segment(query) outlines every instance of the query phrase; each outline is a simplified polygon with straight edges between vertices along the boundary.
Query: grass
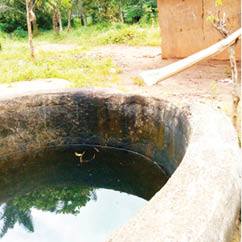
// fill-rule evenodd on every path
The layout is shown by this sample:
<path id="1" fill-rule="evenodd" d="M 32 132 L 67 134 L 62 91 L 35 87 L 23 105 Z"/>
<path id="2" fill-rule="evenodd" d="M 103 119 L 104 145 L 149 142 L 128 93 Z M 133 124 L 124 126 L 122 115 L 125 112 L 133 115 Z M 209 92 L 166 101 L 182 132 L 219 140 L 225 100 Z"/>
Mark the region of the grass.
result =
<path id="1" fill-rule="evenodd" d="M 0 59 L 1 63 L 0 70 L 0 83 L 9 83 L 20 81 L 30 81 L 34 79 L 57 78 L 64 79 L 72 82 L 74 86 L 97 86 L 101 85 L 104 86 L 109 84 L 107 83 L 117 81 L 117 75 L 115 71 L 115 66 L 110 58 L 96 59 L 83 56 L 83 51 L 79 48 L 67 51 L 46 51 L 48 52 L 41 51 L 37 52 L 34 61 L 30 58 L 27 44 L 21 43 L 17 43 L 13 49 L 13 45 L 6 45 L 0 54 Z"/>
<path id="2" fill-rule="evenodd" d="M 87 57 L 85 52 L 95 46 L 101 45 L 112 44 L 145 45 L 160 45 L 159 28 L 157 27 L 133 25 L 117 24 L 112 26 L 104 26 L 98 25 L 87 27 L 82 27 L 72 30 L 68 33 L 64 32 L 57 36 L 53 34 L 53 31 L 40 31 L 40 35 L 34 39 L 34 44 L 36 52 L 35 59 L 31 59 L 29 52 L 29 47 L 27 38 L 20 38 L 17 36 L 0 33 L 0 42 L 2 46 L 0 53 L 0 83 L 6 83 L 10 84 L 19 81 L 30 81 L 35 79 L 56 78 L 64 79 L 72 82 L 74 86 L 84 87 L 85 86 L 109 86 L 110 83 L 119 81 L 117 75 L 120 71 L 114 64 L 110 58 L 101 58 Z M 42 51 L 40 47 L 50 43 L 61 44 L 71 44 L 75 48 L 60 51 L 54 50 Z"/>
<path id="3" fill-rule="evenodd" d="M 38 42 L 42 42 L 48 40 L 49 43 L 53 43 L 70 44 L 80 45 L 86 48 L 100 45 L 113 44 L 143 45 L 155 46 L 159 46 L 161 41 L 160 38 L 160 31 L 158 25 L 152 27 L 149 25 L 139 26 L 141 25 L 129 25 L 117 23 L 117 24 L 105 26 L 101 25 L 96 25 L 85 27 L 81 27 L 76 29 L 72 29 L 69 33 L 63 32 L 57 36 L 53 35 L 53 31 L 46 31 L 41 33 L 35 40 Z"/>
<path id="4" fill-rule="evenodd" d="M 144 80 L 140 77 L 136 76 L 131 79 L 133 79 L 133 83 L 139 86 L 144 86 L 145 85 Z"/>

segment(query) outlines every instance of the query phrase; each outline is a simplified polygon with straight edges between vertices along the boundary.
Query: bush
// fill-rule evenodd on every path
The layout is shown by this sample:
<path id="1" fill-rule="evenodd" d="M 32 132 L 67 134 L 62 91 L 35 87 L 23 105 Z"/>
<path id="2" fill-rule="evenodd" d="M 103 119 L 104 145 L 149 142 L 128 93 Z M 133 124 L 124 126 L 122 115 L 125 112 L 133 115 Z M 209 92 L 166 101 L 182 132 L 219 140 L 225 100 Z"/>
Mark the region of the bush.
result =
<path id="1" fill-rule="evenodd" d="M 95 25 L 95 30 L 100 31 L 104 31 L 111 28 L 109 27 L 111 26 L 110 23 L 103 21 L 104 22 L 100 22 L 100 23 Z"/>
<path id="2" fill-rule="evenodd" d="M 6 23 L 0 23 L 0 31 L 5 32 L 7 28 L 8 24 Z"/>
<path id="3" fill-rule="evenodd" d="M 74 27 L 77 28 L 78 28 L 82 26 L 82 22 L 80 18 L 75 18 L 73 19 Z"/>
<path id="4" fill-rule="evenodd" d="M 122 43 L 126 43 L 131 40 L 135 39 L 137 37 L 142 37 L 142 33 L 133 29 L 129 28 L 125 28 L 123 29 L 117 29 L 119 30 L 114 29 L 110 30 L 103 34 L 99 35 L 98 40 L 99 43 L 100 41 L 100 44 L 113 44 Z"/>
<path id="5" fill-rule="evenodd" d="M 27 31 L 23 30 L 23 28 L 22 27 L 18 27 L 13 33 L 14 37 L 19 38 L 23 38 L 27 37 L 28 33 Z"/>
<path id="6" fill-rule="evenodd" d="M 131 23 L 135 23 L 139 22 L 140 18 L 142 17 L 144 13 L 143 9 L 138 6 L 130 6 L 125 10 L 124 11 L 124 20 L 125 18 L 126 22 Z"/>
<path id="7" fill-rule="evenodd" d="M 122 23 L 115 23 L 114 27 L 116 28 L 114 29 L 123 29 L 126 25 Z"/>

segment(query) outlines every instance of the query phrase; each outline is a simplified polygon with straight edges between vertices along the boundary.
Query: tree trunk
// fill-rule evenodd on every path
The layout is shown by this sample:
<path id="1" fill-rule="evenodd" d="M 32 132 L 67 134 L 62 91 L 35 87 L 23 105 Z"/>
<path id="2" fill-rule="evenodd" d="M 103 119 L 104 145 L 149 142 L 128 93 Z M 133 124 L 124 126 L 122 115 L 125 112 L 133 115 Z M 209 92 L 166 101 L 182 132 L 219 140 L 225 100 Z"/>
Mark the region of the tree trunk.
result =
<path id="1" fill-rule="evenodd" d="M 39 32 L 38 30 L 38 26 L 36 17 L 32 20 L 33 22 L 33 35 L 34 37 L 38 36 Z M 36 7 L 35 3 L 32 8 L 33 14 L 35 11 L 35 5 Z"/>
<path id="2" fill-rule="evenodd" d="M 38 29 L 38 25 L 36 20 L 34 20 L 33 23 L 33 33 L 34 37 L 38 36 L 39 32 Z"/>
<path id="3" fill-rule="evenodd" d="M 52 14 L 52 19 L 53 29 L 56 34 L 59 34 L 57 23 L 56 17 L 56 13 L 54 8 L 53 7 Z"/>
<path id="4" fill-rule="evenodd" d="M 87 26 L 87 16 L 83 13 L 84 26 Z"/>
<path id="5" fill-rule="evenodd" d="M 31 20 L 31 14 L 30 12 L 32 7 L 31 0 L 26 0 L 26 9 L 27 23 L 28 33 L 28 37 L 30 48 L 31 57 L 34 58 L 34 51 L 33 42 L 32 35 Z"/>
<path id="6" fill-rule="evenodd" d="M 240 101 L 240 90 L 238 82 L 238 76 L 237 65 L 235 55 L 235 47 L 237 42 L 235 42 L 235 44 L 231 46 L 229 50 L 230 54 L 230 60 L 232 77 L 233 85 L 232 97 L 233 101 L 233 123 L 236 129 L 238 129 L 238 105 Z"/>
<path id="7" fill-rule="evenodd" d="M 67 32 L 69 32 L 71 25 L 72 9 L 72 6 L 69 10 L 68 17 L 68 21 Z"/>
<path id="8" fill-rule="evenodd" d="M 123 23 L 124 23 L 124 21 L 122 9 L 122 0 L 119 0 L 119 8 L 120 22 Z"/>
<path id="9" fill-rule="evenodd" d="M 239 129 L 238 124 L 238 105 L 240 101 L 240 90 L 238 82 L 238 75 L 236 59 L 235 54 L 235 48 L 237 41 L 239 37 L 238 37 L 235 42 L 234 44 L 229 47 L 230 61 L 232 78 L 233 86 L 232 94 L 233 104 L 233 124 L 236 129 Z M 218 18 L 216 18 L 212 15 L 210 16 L 212 21 L 212 23 L 215 28 L 223 37 L 223 38 L 227 38 L 229 35 L 229 30 L 226 29 L 226 15 L 224 12 L 223 17 L 220 17 L 220 13 L 218 13 Z"/>
<path id="10" fill-rule="evenodd" d="M 85 25 L 84 21 L 84 17 L 82 13 L 80 16 L 81 21 L 81 25 L 84 26 Z"/>
<path id="11" fill-rule="evenodd" d="M 62 20 L 61 16 L 61 12 L 59 8 L 59 6 L 57 9 L 58 17 L 59 31 L 62 32 L 63 31 Z"/>
<path id="12" fill-rule="evenodd" d="M 82 1 L 80 1 L 80 9 L 81 15 L 80 16 L 82 25 L 87 26 L 87 17 L 85 16 L 82 4 Z"/>

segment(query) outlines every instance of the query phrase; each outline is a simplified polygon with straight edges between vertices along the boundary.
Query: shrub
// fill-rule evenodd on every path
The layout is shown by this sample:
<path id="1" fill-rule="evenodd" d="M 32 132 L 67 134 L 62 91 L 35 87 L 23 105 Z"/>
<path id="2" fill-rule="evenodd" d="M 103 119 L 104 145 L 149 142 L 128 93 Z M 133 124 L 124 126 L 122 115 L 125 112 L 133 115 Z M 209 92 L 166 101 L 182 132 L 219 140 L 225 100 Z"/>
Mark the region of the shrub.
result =
<path id="1" fill-rule="evenodd" d="M 77 28 L 81 27 L 82 26 L 82 22 L 80 18 L 74 18 L 73 21 L 74 27 Z"/>
<path id="2" fill-rule="evenodd" d="M 98 36 L 98 42 L 101 44 L 113 44 L 122 43 L 126 43 L 131 40 L 135 39 L 137 37 L 142 37 L 142 33 L 133 29 L 129 28 L 126 28 L 122 29 L 118 29 L 120 30 L 112 29 Z"/>
<path id="3" fill-rule="evenodd" d="M 6 23 L 0 23 L 0 31 L 4 32 L 5 31 L 6 31 L 8 24 Z"/>
<path id="4" fill-rule="evenodd" d="M 27 37 L 28 33 L 27 31 L 23 30 L 23 28 L 22 27 L 18 27 L 13 33 L 14 37 L 19 38 L 23 38 Z"/>

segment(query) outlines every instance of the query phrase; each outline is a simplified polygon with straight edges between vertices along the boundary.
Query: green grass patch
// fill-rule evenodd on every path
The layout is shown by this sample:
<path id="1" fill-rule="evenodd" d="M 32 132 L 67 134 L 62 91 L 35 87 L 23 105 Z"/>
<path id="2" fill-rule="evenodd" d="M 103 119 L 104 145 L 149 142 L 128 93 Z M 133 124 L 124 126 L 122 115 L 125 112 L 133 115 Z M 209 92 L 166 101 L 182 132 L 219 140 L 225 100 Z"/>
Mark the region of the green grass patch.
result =
<path id="1" fill-rule="evenodd" d="M 117 23 L 118 24 L 104 26 L 102 25 L 95 25 L 86 27 L 82 26 L 78 28 L 72 29 L 68 34 L 64 31 L 58 35 L 56 35 L 51 31 L 40 32 L 39 36 L 35 38 L 35 41 L 40 42 L 44 42 L 48 41 L 48 43 L 70 44 L 81 45 L 84 47 L 90 47 L 99 45 L 114 44 L 142 45 L 155 46 L 159 46 L 161 42 L 159 26 L 157 25 L 153 27 L 149 25 L 142 26 L 138 25 L 129 25 Z"/>
<path id="2" fill-rule="evenodd" d="M 38 51 L 34 60 L 31 59 L 29 52 L 28 44 L 21 42 L 8 43 L 3 40 L 3 48 L 0 54 L 0 63 L 1 61 L 0 70 L 0 83 L 10 83 L 19 81 L 34 80 L 32 79 L 58 78 L 67 80 L 73 83 L 74 86 L 107 86 L 109 82 L 117 82 L 117 74 L 118 70 L 110 58 L 105 58 L 99 59 L 87 57 L 86 58 L 82 48 L 77 48 L 67 51 Z"/>
<path id="3" fill-rule="evenodd" d="M 0 55 L 0 82 L 10 84 L 14 82 L 38 79 L 53 78 L 58 78 L 67 80 L 71 82 L 76 86 L 108 86 L 110 82 L 117 82 L 118 78 L 117 76 L 121 71 L 114 64 L 110 58 L 101 58 L 87 57 L 84 52 L 98 45 L 117 44 L 138 45 L 160 45 L 160 32 L 158 26 L 152 27 L 149 25 L 145 26 L 133 25 L 129 25 L 117 23 L 113 25 L 96 25 L 74 29 L 67 33 L 64 31 L 57 36 L 51 31 L 41 31 L 38 37 L 34 38 L 35 56 L 34 60 L 31 59 L 29 51 L 28 38 L 23 36 L 20 38 L 13 34 L 10 35 L 0 32 L 0 42 L 1 46 Z M 40 47 L 48 44 L 66 44 L 71 45 L 74 49 L 63 50 L 53 49 L 42 51 Z"/>

